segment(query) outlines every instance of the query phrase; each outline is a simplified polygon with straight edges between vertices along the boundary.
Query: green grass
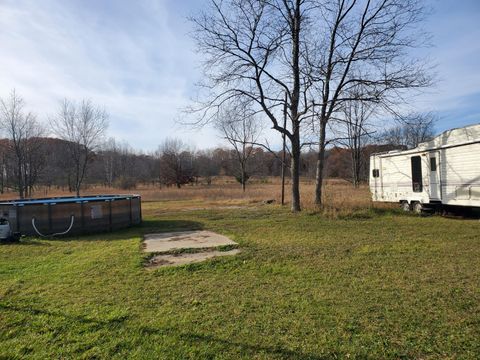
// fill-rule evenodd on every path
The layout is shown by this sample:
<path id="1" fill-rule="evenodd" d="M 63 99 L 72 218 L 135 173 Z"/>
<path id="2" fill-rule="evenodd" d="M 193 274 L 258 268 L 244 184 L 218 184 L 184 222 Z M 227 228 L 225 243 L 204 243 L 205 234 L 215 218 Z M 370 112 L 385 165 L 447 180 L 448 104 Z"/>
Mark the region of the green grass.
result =
<path id="1" fill-rule="evenodd" d="M 117 233 L 62 240 L 24 240 L 21 244 L 0 246 L 0 358 L 139 358 L 143 359 L 276 358 L 320 359 L 343 358 L 479 358 L 480 352 L 480 225 L 479 220 L 464 220 L 435 217 L 422 218 L 394 213 L 363 211 L 341 219 L 328 219 L 312 213 L 293 215 L 284 210 L 268 206 L 257 209 L 209 210 L 152 216 L 155 204 L 146 206 L 144 227 Z M 177 268 L 164 268 L 149 272 L 142 267 L 146 257 L 141 251 L 141 233 L 151 231 L 178 229 L 211 229 L 232 237 L 243 248 L 240 255 Z"/>

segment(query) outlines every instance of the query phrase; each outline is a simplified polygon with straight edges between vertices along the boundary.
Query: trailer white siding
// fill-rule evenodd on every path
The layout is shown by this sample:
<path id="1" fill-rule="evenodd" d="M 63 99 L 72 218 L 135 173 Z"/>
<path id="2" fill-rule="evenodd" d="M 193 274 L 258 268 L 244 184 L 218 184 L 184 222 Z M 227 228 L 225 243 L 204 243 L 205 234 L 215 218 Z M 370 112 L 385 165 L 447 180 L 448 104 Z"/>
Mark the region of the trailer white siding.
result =
<path id="1" fill-rule="evenodd" d="M 474 125 L 468 127 L 446 131 L 431 141 L 421 144 L 415 149 L 404 151 L 395 151 L 372 155 L 370 162 L 370 187 L 374 201 L 393 202 L 420 202 L 421 204 L 440 203 L 447 205 L 468 206 L 480 206 L 480 125 Z"/>
<path id="2" fill-rule="evenodd" d="M 480 143 L 449 148 L 440 151 L 442 186 L 442 203 L 450 205 L 473 206 L 480 206 Z"/>

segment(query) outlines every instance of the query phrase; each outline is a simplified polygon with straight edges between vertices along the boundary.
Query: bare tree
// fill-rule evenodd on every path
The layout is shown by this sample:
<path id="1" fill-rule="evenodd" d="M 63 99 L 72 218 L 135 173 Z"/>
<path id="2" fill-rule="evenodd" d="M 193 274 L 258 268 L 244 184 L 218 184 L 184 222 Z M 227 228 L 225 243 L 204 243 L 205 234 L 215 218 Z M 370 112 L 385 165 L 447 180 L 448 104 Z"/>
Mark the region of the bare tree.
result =
<path id="1" fill-rule="evenodd" d="M 349 150 L 351 159 L 351 176 L 354 187 L 359 187 L 361 180 L 361 175 L 366 164 L 365 157 L 363 153 L 367 140 L 374 132 L 370 129 L 373 125 L 368 121 L 374 113 L 374 109 L 370 103 L 359 101 L 352 101 L 343 103 L 343 119 L 338 121 L 341 134 L 338 141 Z"/>
<path id="2" fill-rule="evenodd" d="M 114 138 L 110 138 L 102 144 L 99 154 L 103 164 L 103 170 L 105 182 L 107 186 L 111 187 L 115 185 L 123 185 L 114 183 L 117 181 L 126 185 L 121 187 L 125 187 L 128 183 L 132 185 L 136 183 L 136 179 L 138 176 L 138 169 L 135 169 L 135 160 L 137 157 L 134 151 L 128 143 L 116 141 Z"/>
<path id="3" fill-rule="evenodd" d="M 9 155 L 8 149 L 8 145 L 7 141 L 4 140 L 0 142 L 0 194 L 4 193 L 7 186 L 9 171 L 8 157 Z"/>
<path id="4" fill-rule="evenodd" d="M 178 189 L 183 185 L 192 182 L 195 174 L 194 159 L 193 151 L 183 142 L 179 139 L 166 139 L 159 147 L 159 149 L 157 153 L 159 157 L 160 177 L 161 182 L 167 185 L 176 185 Z"/>
<path id="5" fill-rule="evenodd" d="M 25 111 L 25 103 L 23 99 L 16 94 L 14 89 L 7 100 L 0 99 L 1 110 L 0 115 L 0 123 L 3 131 L 9 139 L 7 146 L 7 153 L 13 155 L 15 164 L 14 169 L 14 174 L 16 181 L 15 187 L 21 199 L 30 194 L 42 165 L 43 158 L 40 151 L 38 139 L 42 134 L 43 130 L 33 114 Z"/>
<path id="6" fill-rule="evenodd" d="M 299 163 L 303 144 L 301 138 L 306 120 L 316 120 L 317 141 L 318 145 L 315 203 L 321 204 L 327 123 L 337 114 L 343 101 L 359 100 L 381 103 L 385 109 L 391 110 L 401 99 L 407 89 L 418 89 L 431 84 L 423 63 L 411 59 L 408 55 L 409 48 L 422 45 L 425 38 L 414 31 L 425 15 L 421 0 L 334 0 L 271 0 L 267 1 L 247 0 L 211 0 L 209 8 L 193 19 L 196 29 L 195 36 L 200 49 L 205 55 L 206 99 L 200 108 L 200 121 L 209 121 L 224 103 L 239 98 L 249 103 L 258 111 L 264 113 L 271 122 L 273 128 L 288 138 L 291 144 L 292 211 L 300 211 L 299 176 L 300 172 Z M 350 98 L 351 90 L 359 86 L 363 87 L 360 98 Z M 282 111 L 285 105 L 287 111 L 288 125 L 282 127 Z"/>
<path id="7" fill-rule="evenodd" d="M 23 168 L 24 188 L 25 188 L 24 192 L 25 196 L 31 197 L 34 189 L 34 187 L 43 171 L 46 164 L 46 149 L 44 145 L 44 138 L 40 136 L 44 135 L 44 129 L 37 123 L 31 127 L 31 131 L 25 144 L 24 153 L 24 160 L 25 164 Z"/>
<path id="8" fill-rule="evenodd" d="M 73 173 L 73 188 L 77 195 L 80 196 L 80 190 L 85 177 L 88 166 L 95 152 L 101 145 L 108 126 L 108 117 L 105 110 L 95 105 L 89 100 L 84 100 L 78 105 L 69 100 L 65 99 L 61 104 L 58 114 L 51 119 L 51 124 L 54 134 L 59 138 L 67 142 L 67 147 Z"/>
<path id="9" fill-rule="evenodd" d="M 387 130 L 380 135 L 380 141 L 387 144 L 407 148 L 415 148 L 422 142 L 430 140 L 435 135 L 435 124 L 437 120 L 433 113 L 412 113 L 406 116 L 397 119 L 398 125 Z"/>
<path id="10" fill-rule="evenodd" d="M 427 38 L 418 26 L 424 20 L 426 13 L 422 0 L 337 0 L 318 2 L 321 14 L 318 24 L 318 31 L 322 36 L 317 48 L 308 54 L 308 60 L 312 70 L 315 87 L 319 94 L 319 111 L 315 114 L 318 122 L 318 139 L 319 143 L 317 161 L 315 203 L 321 206 L 327 123 L 341 110 L 343 101 L 373 102 L 392 112 L 396 105 L 405 101 L 407 90 L 424 88 L 432 83 L 428 70 L 423 61 L 411 58 L 411 48 L 425 45 Z M 362 91 L 352 91 L 360 87 Z"/>
<path id="11" fill-rule="evenodd" d="M 246 184 L 250 176 L 247 170 L 248 163 L 255 150 L 253 146 L 257 141 L 261 133 L 261 123 L 250 113 L 244 109 L 240 110 L 240 106 L 234 108 L 230 108 L 220 112 L 215 125 L 218 130 L 227 141 L 233 146 L 239 166 L 239 174 L 238 178 L 244 192 L 246 189 Z"/>
<path id="12" fill-rule="evenodd" d="M 195 159 L 196 167 L 198 175 L 206 180 L 207 185 L 211 185 L 214 176 L 219 175 L 220 171 L 220 165 L 219 161 L 217 161 L 214 150 L 201 150 L 197 152 Z"/>
<path id="13" fill-rule="evenodd" d="M 117 159 L 118 147 L 114 138 L 109 138 L 102 146 L 102 157 L 105 176 L 105 182 L 108 187 L 112 187 L 114 182 L 116 173 L 115 174 Z"/>
<path id="14" fill-rule="evenodd" d="M 209 122 L 221 106 L 232 99 L 243 101 L 259 112 L 264 113 L 271 123 L 273 129 L 286 136 L 291 144 L 292 211 L 301 211 L 299 184 L 301 145 L 301 129 L 303 121 L 310 116 L 309 112 L 312 105 L 309 92 L 312 84 L 305 56 L 311 43 L 312 20 L 309 16 L 316 2 L 308 0 L 282 1 L 234 0 L 211 0 L 208 8 L 192 20 L 196 27 L 195 36 L 200 50 L 206 55 L 205 72 L 207 80 L 204 89 L 207 89 L 206 100 L 200 106 L 200 122 Z M 287 109 L 288 124 L 283 124 L 283 108 Z"/>

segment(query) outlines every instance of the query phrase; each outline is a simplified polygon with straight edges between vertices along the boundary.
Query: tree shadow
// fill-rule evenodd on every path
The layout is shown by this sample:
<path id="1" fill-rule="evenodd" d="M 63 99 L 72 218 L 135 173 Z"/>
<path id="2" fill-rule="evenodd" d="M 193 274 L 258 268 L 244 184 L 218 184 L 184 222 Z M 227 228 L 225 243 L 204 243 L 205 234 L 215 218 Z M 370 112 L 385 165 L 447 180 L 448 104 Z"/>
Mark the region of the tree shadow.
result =
<path id="1" fill-rule="evenodd" d="M 318 360 L 325 360 L 339 357 L 338 352 L 330 352 L 329 354 L 320 356 L 319 355 L 292 350 L 281 346 L 271 346 L 247 343 L 228 339 L 223 339 L 212 335 L 181 331 L 181 330 L 172 327 L 168 328 L 163 328 L 141 327 L 140 331 L 145 334 L 150 335 L 158 335 L 163 337 L 166 335 L 174 336 L 186 342 L 190 343 L 193 347 L 200 343 L 205 343 L 210 344 L 214 343 L 219 345 L 223 348 L 237 348 L 241 354 L 250 354 L 253 359 L 258 353 L 266 353 L 270 355 L 275 355 L 285 359 Z"/>
<path id="2" fill-rule="evenodd" d="M 186 220 L 144 220 L 141 226 L 143 233 L 152 232 L 162 232 L 179 231 L 200 230 L 204 230 L 204 226 L 201 222 Z"/>
<path id="3" fill-rule="evenodd" d="M 0 239 L 0 246 L 51 246 L 49 245 L 51 244 L 40 241 L 40 239 L 24 238 L 19 239 L 21 240 L 15 241 L 1 241 Z"/>
<path id="4" fill-rule="evenodd" d="M 0 309 L 25 313 L 33 315 L 44 315 L 63 318 L 71 322 L 76 322 L 84 324 L 89 324 L 105 326 L 113 325 L 117 325 L 124 322 L 128 319 L 128 316 L 123 316 L 117 317 L 107 320 L 102 320 L 90 318 L 82 315 L 78 315 L 68 314 L 60 312 L 55 312 L 44 309 L 40 309 L 34 308 L 30 306 L 26 307 L 18 306 L 10 304 L 0 303 Z"/>
<path id="5" fill-rule="evenodd" d="M 457 220 L 476 220 L 480 219 L 480 208 L 468 207 L 452 206 L 448 206 L 444 208 L 443 217 L 450 219 Z"/>
<path id="6" fill-rule="evenodd" d="M 187 343 L 193 347 L 198 346 L 199 343 L 216 344 L 223 348 L 230 349 L 236 349 L 243 354 L 249 354 L 253 357 L 259 353 L 265 353 L 287 359 L 299 359 L 324 360 L 334 358 L 338 358 L 340 354 L 335 352 L 320 356 L 315 354 L 293 350 L 280 346 L 271 346 L 255 344 L 220 338 L 213 335 L 197 333 L 182 330 L 175 327 L 163 327 L 141 326 L 137 329 L 131 328 L 139 332 L 146 336 L 161 336 L 159 337 L 171 336 Z M 127 326 L 126 321 L 129 320 L 129 316 L 125 315 L 109 320 L 101 320 L 80 315 L 75 315 L 41 309 L 37 309 L 30 306 L 26 307 L 0 303 L 0 309 L 10 311 L 21 312 L 32 315 L 45 315 L 64 319 L 70 323 L 74 322 L 82 324 L 93 325 L 99 328 L 104 328 L 114 330 L 118 329 L 118 325 Z"/>

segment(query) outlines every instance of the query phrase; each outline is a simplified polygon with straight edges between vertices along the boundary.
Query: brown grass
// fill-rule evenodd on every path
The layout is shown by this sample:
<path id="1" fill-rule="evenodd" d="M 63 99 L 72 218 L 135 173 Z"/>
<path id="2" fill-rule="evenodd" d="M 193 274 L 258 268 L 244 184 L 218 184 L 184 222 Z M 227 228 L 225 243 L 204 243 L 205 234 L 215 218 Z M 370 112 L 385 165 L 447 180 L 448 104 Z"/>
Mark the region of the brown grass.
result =
<path id="1" fill-rule="evenodd" d="M 155 201 L 170 202 L 169 207 L 178 208 L 200 208 L 216 206 L 241 206 L 258 204 L 268 200 L 275 200 L 276 204 L 280 203 L 281 197 L 280 179 L 271 177 L 254 179 L 247 186 L 245 194 L 235 179 L 227 177 L 217 177 L 210 186 L 202 182 L 197 184 L 187 185 L 179 189 L 175 187 L 163 187 L 148 185 L 142 185 L 133 190 L 129 191 L 97 185 L 87 187 L 81 195 L 115 194 L 132 193 L 141 195 L 144 202 L 151 202 Z M 324 186 L 324 205 L 322 212 L 334 216 L 340 213 L 353 211 L 361 209 L 370 208 L 372 204 L 369 190 L 367 184 L 356 189 L 349 183 L 343 180 L 335 179 L 328 179 Z M 315 187 L 313 179 L 302 179 L 301 190 L 302 206 L 306 209 L 315 209 L 314 202 L 314 191 Z M 34 198 L 64 196 L 71 196 L 74 194 L 62 189 L 56 189 L 38 188 L 34 194 Z M 290 200 L 290 184 L 287 180 L 285 197 L 288 207 Z M 16 198 L 16 194 L 11 192 L 0 195 L 0 199 L 9 199 Z"/>

